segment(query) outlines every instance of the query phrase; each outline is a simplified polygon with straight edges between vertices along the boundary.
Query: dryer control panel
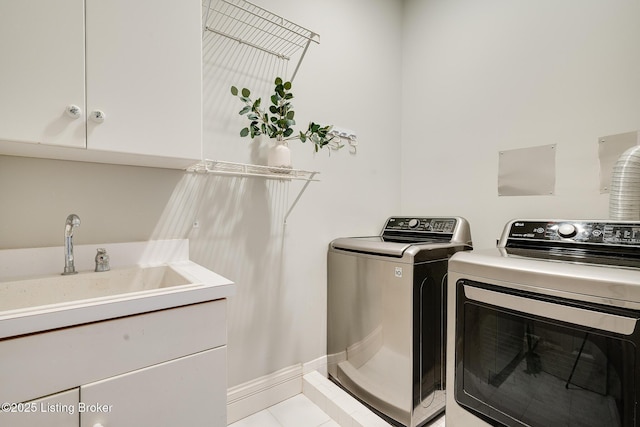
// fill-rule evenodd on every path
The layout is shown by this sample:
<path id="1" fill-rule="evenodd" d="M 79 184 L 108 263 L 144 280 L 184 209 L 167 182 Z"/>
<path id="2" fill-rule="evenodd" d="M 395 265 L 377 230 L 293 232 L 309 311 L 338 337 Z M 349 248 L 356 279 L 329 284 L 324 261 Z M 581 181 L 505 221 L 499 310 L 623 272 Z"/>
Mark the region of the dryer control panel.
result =
<path id="1" fill-rule="evenodd" d="M 549 242 L 556 242 L 564 244 L 579 244 L 613 246 L 640 246 L 640 222 L 595 220 L 553 220 L 549 221 L 537 220 L 518 220 L 508 223 L 498 247 L 508 247 L 517 246 L 517 242 L 522 242 L 533 248 L 538 244 L 542 247 L 548 245 Z"/>

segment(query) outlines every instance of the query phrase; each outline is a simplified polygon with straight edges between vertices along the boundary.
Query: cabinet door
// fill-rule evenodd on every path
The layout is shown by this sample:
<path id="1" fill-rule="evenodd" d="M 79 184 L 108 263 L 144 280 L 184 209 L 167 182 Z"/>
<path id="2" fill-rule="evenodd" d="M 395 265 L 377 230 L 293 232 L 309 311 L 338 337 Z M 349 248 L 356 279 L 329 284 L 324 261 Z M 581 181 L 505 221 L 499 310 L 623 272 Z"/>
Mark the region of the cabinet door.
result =
<path id="1" fill-rule="evenodd" d="M 81 427 L 92 427 L 100 423 L 105 427 L 130 427 L 151 426 L 156 427 L 201 426 L 226 427 L 226 345 L 213 350 L 206 351 L 80 387 L 82 400 Z"/>
<path id="2" fill-rule="evenodd" d="M 199 0 L 86 0 L 87 80 L 87 108 L 89 116 L 87 127 L 87 149 L 200 160 L 202 127 L 201 110 L 201 8 Z M 100 123 L 91 120 L 91 113 L 98 110 L 104 112 L 104 121 Z"/>
<path id="3" fill-rule="evenodd" d="M 0 140 L 49 144 L 80 147 L 85 147 L 85 131 L 84 108 L 85 104 L 84 63 L 84 0 L 0 0 L 0 56 L 2 63 L 0 67 Z M 68 105 L 76 105 L 81 110 L 77 118 L 68 117 L 64 112 Z"/>
<path id="4" fill-rule="evenodd" d="M 5 407 L 4 405 L 0 413 L 0 426 L 23 427 L 77 427 L 79 423 L 78 405 L 79 399 L 79 388 L 70 390 L 21 404 L 16 404 Z"/>

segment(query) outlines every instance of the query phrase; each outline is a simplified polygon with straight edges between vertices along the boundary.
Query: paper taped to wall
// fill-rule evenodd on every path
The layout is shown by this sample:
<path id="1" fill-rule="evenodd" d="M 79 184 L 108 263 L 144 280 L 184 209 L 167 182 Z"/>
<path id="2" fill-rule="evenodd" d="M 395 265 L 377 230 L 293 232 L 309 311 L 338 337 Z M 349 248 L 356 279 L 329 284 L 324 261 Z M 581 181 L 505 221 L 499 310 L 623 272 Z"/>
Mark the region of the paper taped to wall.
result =
<path id="1" fill-rule="evenodd" d="M 520 196 L 543 195 L 553 195 L 555 190 L 555 160 L 556 144 L 503 151 L 499 151 L 498 196 Z"/>

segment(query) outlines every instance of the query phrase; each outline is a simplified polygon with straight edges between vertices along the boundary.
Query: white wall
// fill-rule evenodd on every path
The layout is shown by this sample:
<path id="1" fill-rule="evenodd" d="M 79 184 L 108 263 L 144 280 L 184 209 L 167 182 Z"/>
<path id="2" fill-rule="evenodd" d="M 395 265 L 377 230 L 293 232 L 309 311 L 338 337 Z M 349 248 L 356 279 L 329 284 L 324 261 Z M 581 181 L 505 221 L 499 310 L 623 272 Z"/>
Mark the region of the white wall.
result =
<path id="1" fill-rule="evenodd" d="M 402 211 L 461 215 L 470 220 L 475 248 L 494 246 L 504 224 L 513 217 L 570 218 L 607 218 L 609 196 L 599 194 L 598 137 L 637 130 L 640 126 L 640 0 L 561 0 L 557 1 L 463 0 L 407 0 L 404 12 L 403 59 Z M 497 197 L 498 151 L 558 143 L 556 162 L 556 192 L 554 196 Z"/>
<path id="2" fill-rule="evenodd" d="M 174 190 L 181 181 L 184 171 L 163 169 L 5 156 L 0 156 L 0 249 L 64 246 L 64 226 L 67 215 L 74 213 L 80 216 L 82 225 L 75 231 L 74 242 L 80 244 L 144 241 L 154 237 L 169 238 L 184 238 L 189 229 L 164 226 L 160 232 L 158 226 L 167 223 L 162 214 L 167 206 L 173 204 Z M 61 251 L 61 272 L 64 265 L 64 257 Z M 118 254 L 111 254 L 112 259 L 117 258 Z"/>
<path id="3" fill-rule="evenodd" d="M 291 142 L 294 168 L 320 172 L 319 181 L 311 183 L 283 226 L 283 217 L 303 184 L 222 177 L 197 177 L 201 203 L 195 214 L 201 227 L 191 234 L 192 259 L 237 282 L 237 294 L 229 302 L 229 385 L 234 386 L 286 367 L 323 356 L 326 352 L 326 253 L 328 243 L 334 238 L 347 235 L 377 234 L 388 216 L 397 213 L 400 207 L 400 80 L 401 2 L 384 0 L 331 0 L 320 3 L 310 0 L 255 0 L 258 4 L 320 34 L 320 44 L 311 46 L 293 83 L 297 128 L 305 128 L 310 120 L 357 131 L 359 143 L 357 154 L 352 155 L 347 151 L 313 153 L 312 145 Z M 221 47 L 205 36 L 204 42 L 205 156 L 212 159 L 251 162 L 264 160 L 265 140 L 261 146 L 239 136 L 239 130 L 247 124 L 237 113 L 243 105 L 228 92 L 231 85 L 246 86 L 267 102 L 277 73 L 283 73 L 274 59 L 235 45 Z M 294 68 L 289 64 L 288 77 Z"/>

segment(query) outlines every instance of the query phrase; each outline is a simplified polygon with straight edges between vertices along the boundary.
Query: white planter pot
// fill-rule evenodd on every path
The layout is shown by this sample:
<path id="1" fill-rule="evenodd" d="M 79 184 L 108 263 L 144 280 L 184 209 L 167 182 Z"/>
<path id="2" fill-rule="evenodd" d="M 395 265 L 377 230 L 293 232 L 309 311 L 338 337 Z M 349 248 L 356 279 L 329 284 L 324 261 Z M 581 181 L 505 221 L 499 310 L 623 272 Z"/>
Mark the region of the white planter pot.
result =
<path id="1" fill-rule="evenodd" d="M 276 140 L 273 145 L 269 149 L 267 160 L 267 164 L 269 167 L 273 167 L 272 172 L 281 173 L 290 173 L 286 170 L 274 169 L 277 168 L 292 169 L 291 152 L 286 141 L 280 141 Z"/>

